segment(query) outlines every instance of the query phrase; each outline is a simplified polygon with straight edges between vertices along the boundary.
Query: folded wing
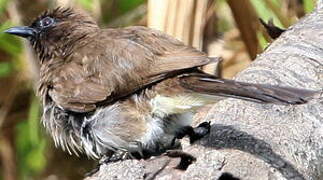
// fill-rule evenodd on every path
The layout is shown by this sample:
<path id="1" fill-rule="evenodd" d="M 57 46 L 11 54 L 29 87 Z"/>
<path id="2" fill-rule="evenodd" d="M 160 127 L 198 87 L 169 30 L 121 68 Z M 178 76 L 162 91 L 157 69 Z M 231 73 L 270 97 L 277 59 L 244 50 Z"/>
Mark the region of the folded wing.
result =
<path id="1" fill-rule="evenodd" d="M 68 110 L 78 112 L 85 112 L 92 111 L 101 104 L 110 103 L 164 79 L 175 76 L 203 65 L 210 63 L 212 60 L 203 53 L 185 45 L 176 39 L 157 31 L 142 27 L 134 27 L 123 29 L 102 31 L 102 34 L 95 38 L 87 45 L 73 53 L 68 62 L 57 72 L 52 87 L 49 91 L 51 98 L 61 107 Z"/>

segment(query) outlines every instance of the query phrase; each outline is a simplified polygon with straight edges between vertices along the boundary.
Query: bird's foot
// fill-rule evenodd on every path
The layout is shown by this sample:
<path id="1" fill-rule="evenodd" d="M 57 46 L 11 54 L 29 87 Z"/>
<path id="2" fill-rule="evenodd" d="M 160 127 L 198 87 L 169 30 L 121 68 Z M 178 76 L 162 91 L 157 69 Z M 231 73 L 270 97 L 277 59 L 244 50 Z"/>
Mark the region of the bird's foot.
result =
<path id="1" fill-rule="evenodd" d="M 190 142 L 191 144 L 195 142 L 195 141 L 200 139 L 204 137 L 210 133 L 210 131 L 211 127 L 210 122 L 203 122 L 193 129 L 194 131 L 194 132 L 193 136 L 190 136 Z"/>
<path id="2" fill-rule="evenodd" d="M 108 158 L 103 162 L 106 164 L 123 160 L 132 159 L 140 159 L 144 158 L 142 143 L 138 141 L 132 141 L 134 142 L 129 142 L 128 148 L 125 150 L 126 149 L 121 149 L 116 151 Z"/>
<path id="3" fill-rule="evenodd" d="M 211 127 L 210 122 L 203 122 L 198 126 L 194 128 L 191 126 L 185 126 L 176 134 L 175 138 L 177 139 L 181 139 L 188 134 L 190 141 L 191 144 L 195 142 L 195 141 L 200 139 L 204 137 L 208 134 L 210 133 L 210 131 Z M 175 140 L 172 141 L 175 142 Z"/>
<path id="4" fill-rule="evenodd" d="M 120 150 L 118 150 L 114 152 L 113 155 L 108 158 L 105 159 L 102 164 L 107 164 L 116 162 L 129 159 L 134 159 L 130 152 L 128 151 Z"/>

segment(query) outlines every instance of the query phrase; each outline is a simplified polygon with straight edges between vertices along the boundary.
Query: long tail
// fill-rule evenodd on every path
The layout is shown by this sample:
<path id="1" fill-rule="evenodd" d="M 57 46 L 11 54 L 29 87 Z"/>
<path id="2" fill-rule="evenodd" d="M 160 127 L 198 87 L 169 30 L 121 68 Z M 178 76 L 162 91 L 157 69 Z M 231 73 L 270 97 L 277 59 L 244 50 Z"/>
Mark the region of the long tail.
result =
<path id="1" fill-rule="evenodd" d="M 182 87 L 191 91 L 198 93 L 219 96 L 236 98 L 255 102 L 262 103 L 287 104 L 302 104 L 308 102 L 318 91 L 307 90 L 288 87 L 283 87 L 271 85 L 263 84 L 256 84 L 241 82 L 230 80 L 220 79 L 214 76 L 202 73 L 192 73 L 181 76 L 180 82 Z"/>

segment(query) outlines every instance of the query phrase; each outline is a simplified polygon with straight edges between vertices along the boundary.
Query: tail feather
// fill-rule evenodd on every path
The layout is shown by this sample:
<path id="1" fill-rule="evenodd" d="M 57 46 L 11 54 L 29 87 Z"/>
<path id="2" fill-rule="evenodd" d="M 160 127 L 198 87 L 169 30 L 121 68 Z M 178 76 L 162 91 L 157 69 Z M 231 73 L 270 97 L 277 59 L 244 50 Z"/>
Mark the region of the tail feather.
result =
<path id="1" fill-rule="evenodd" d="M 198 93 L 219 96 L 236 98 L 255 102 L 260 103 L 288 104 L 303 104 L 307 102 L 312 99 L 314 95 L 318 93 L 318 91 L 300 89 L 289 87 L 283 87 L 265 84 L 256 84 L 241 82 L 230 80 L 220 79 L 214 76 L 206 74 L 200 73 L 190 73 L 182 76 L 180 82 L 181 82 L 181 86 L 191 91 Z"/>

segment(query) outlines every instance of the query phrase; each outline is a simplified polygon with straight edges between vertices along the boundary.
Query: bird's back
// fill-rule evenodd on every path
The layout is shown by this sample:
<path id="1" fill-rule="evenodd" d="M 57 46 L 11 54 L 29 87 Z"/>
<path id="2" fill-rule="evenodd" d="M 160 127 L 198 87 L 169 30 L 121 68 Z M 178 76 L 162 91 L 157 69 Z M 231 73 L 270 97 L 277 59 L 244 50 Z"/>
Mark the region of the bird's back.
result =
<path id="1" fill-rule="evenodd" d="M 186 46 L 179 41 L 159 31 L 143 27 L 130 27 L 122 29 L 103 29 L 95 34 L 84 39 L 87 42 L 75 49 L 71 55 L 65 58 L 64 63 L 55 69 L 55 73 L 51 76 L 51 88 L 48 93 L 50 96 L 59 106 L 72 111 L 81 112 L 93 111 L 97 107 L 105 104 L 114 102 L 131 94 L 166 79 L 194 69 L 198 67 L 212 62 L 205 54 L 193 48 Z"/>

